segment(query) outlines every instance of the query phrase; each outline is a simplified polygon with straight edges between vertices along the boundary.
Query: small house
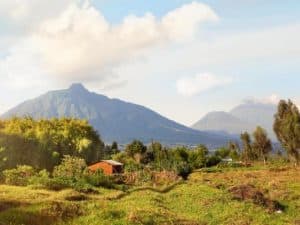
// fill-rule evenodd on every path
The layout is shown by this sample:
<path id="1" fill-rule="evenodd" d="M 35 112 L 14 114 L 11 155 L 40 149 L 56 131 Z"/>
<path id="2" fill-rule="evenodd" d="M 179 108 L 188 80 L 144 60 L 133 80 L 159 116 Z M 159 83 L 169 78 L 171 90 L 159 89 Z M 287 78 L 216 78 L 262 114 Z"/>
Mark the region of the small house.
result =
<path id="1" fill-rule="evenodd" d="M 94 172 L 98 170 L 103 170 L 104 174 L 109 175 L 118 174 L 123 172 L 123 164 L 119 162 L 112 160 L 103 160 L 99 162 L 92 165 L 88 167 L 90 171 Z"/>

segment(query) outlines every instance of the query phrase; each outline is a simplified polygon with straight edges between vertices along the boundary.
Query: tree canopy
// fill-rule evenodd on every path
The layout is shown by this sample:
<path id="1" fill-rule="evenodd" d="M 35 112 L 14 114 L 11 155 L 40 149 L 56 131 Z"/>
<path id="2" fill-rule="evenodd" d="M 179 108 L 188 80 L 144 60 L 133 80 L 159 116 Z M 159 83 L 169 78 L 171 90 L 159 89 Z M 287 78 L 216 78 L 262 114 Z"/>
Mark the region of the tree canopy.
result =
<path id="1" fill-rule="evenodd" d="M 6 158 L 2 168 L 12 168 L 19 164 L 23 164 L 30 165 L 37 168 L 45 168 L 51 171 L 55 165 L 59 164 L 64 155 L 68 155 L 80 157 L 86 160 L 87 163 L 92 163 L 102 158 L 104 145 L 98 134 L 88 122 L 84 120 L 64 118 L 62 119 L 36 120 L 28 117 L 26 118 L 12 118 L 14 119 L 0 121 L 0 148 L 5 150 L 0 151 L 0 158 Z"/>
<path id="2" fill-rule="evenodd" d="M 277 112 L 275 116 L 274 126 L 273 124 L 274 131 L 278 139 L 287 152 L 291 159 L 292 159 L 299 163 L 300 159 L 300 115 L 299 111 L 297 107 L 291 100 L 285 101 L 286 100 L 281 100 L 278 106 Z"/>

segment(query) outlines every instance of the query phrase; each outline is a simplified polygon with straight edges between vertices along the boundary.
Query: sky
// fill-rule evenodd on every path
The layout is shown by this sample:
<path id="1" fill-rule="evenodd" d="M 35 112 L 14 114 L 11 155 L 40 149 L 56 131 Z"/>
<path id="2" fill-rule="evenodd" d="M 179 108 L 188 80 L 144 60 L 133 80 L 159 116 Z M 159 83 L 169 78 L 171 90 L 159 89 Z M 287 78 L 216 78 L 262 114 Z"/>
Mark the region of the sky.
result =
<path id="1" fill-rule="evenodd" d="M 300 80 L 300 0 L 205 0 L 201 1 L 177 0 L 153 0 L 149 1 L 129 0 L 0 0 L 0 113 L 24 101 L 38 96 L 50 90 L 65 89 L 73 83 L 81 83 L 94 92 L 146 106 L 171 119 L 189 126 L 211 111 L 221 110 L 228 111 L 246 99 L 263 102 L 276 103 L 282 98 L 289 98 L 300 104 L 299 86 Z"/>

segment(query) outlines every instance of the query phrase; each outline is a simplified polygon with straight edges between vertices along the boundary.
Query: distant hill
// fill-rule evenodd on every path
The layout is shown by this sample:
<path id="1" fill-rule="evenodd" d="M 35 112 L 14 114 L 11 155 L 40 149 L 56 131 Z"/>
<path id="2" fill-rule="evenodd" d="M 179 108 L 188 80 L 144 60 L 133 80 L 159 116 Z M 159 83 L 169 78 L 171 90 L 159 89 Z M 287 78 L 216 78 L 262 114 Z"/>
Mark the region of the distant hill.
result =
<path id="1" fill-rule="evenodd" d="M 1 118 L 9 118 L 13 116 L 30 116 L 34 118 L 72 117 L 86 119 L 98 130 L 105 142 L 111 142 L 114 140 L 124 144 L 129 142 L 135 139 L 139 139 L 147 143 L 153 140 L 161 141 L 166 144 L 197 144 L 201 143 L 206 144 L 211 147 L 216 147 L 224 144 L 230 139 L 226 135 L 220 134 L 215 134 L 208 132 L 203 132 L 192 129 L 172 121 L 145 107 L 116 99 L 111 99 L 105 96 L 88 91 L 82 84 L 73 84 L 70 88 L 65 90 L 51 91 L 41 96 L 23 103 L 13 108 L 1 116 Z"/>
<path id="2" fill-rule="evenodd" d="M 253 132 L 255 128 L 259 125 L 266 129 L 272 139 L 276 141 L 276 137 L 273 131 L 273 125 L 274 115 L 277 109 L 276 105 L 270 104 L 259 103 L 248 101 L 234 108 L 229 112 L 213 112 L 209 113 L 196 123 L 192 127 L 192 128 L 204 131 L 215 131 L 213 132 L 221 131 L 230 134 L 234 135 L 234 134 L 238 135 L 244 131 Z"/>

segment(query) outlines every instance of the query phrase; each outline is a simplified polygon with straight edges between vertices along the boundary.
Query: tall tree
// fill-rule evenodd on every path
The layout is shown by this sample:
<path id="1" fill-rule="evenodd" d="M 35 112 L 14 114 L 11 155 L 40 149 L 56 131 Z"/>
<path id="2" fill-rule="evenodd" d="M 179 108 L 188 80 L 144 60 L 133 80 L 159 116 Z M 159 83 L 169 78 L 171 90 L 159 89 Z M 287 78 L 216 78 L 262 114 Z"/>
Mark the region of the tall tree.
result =
<path id="1" fill-rule="evenodd" d="M 279 103 L 277 112 L 275 115 L 275 119 L 273 127 L 276 135 L 278 139 L 286 151 L 291 160 L 295 160 L 295 164 L 299 164 L 300 160 L 300 115 L 299 111 L 297 107 L 291 100 L 286 101 L 282 99 Z"/>
<path id="2" fill-rule="evenodd" d="M 113 142 L 112 143 L 111 147 L 113 154 L 119 153 L 118 143 L 115 141 Z"/>
<path id="3" fill-rule="evenodd" d="M 255 154 L 254 156 L 251 144 L 251 138 L 248 132 L 243 132 L 245 133 L 242 133 L 240 137 L 243 145 L 243 149 L 242 156 L 245 161 L 249 161 L 255 159 Z"/>
<path id="4" fill-rule="evenodd" d="M 267 156 L 272 150 L 272 144 L 270 139 L 268 138 L 267 133 L 262 127 L 258 126 L 254 132 L 253 135 L 254 139 L 252 148 L 256 155 L 264 161 L 264 165 L 266 162 Z"/>
<path id="5" fill-rule="evenodd" d="M 231 140 L 228 144 L 228 148 L 230 151 L 230 152 L 229 156 L 234 160 L 238 160 L 240 157 L 240 148 L 238 143 L 237 142 L 233 142 Z"/>

